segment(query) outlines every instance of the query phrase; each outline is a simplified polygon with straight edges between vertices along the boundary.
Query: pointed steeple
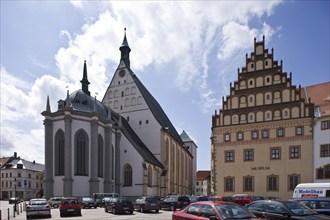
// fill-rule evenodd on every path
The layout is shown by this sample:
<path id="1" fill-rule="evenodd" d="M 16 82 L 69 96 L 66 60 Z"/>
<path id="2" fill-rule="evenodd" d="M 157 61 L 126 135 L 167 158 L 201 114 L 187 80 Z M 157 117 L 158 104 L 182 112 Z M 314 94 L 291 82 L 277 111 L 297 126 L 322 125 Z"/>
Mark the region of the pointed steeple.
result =
<path id="1" fill-rule="evenodd" d="M 126 36 L 126 28 L 124 28 L 124 37 L 123 42 L 119 49 L 121 52 L 121 57 L 120 61 L 124 61 L 124 62 L 129 69 L 130 67 L 130 65 L 129 54 L 131 50 L 128 44 Z"/>
<path id="2" fill-rule="evenodd" d="M 51 112 L 51 110 L 49 100 L 49 94 L 47 97 L 46 111 L 47 112 Z"/>
<path id="3" fill-rule="evenodd" d="M 90 95 L 90 93 L 88 89 L 88 85 L 91 83 L 88 81 L 87 74 L 87 70 L 86 59 L 84 62 L 83 77 L 81 81 L 80 81 L 82 85 L 82 89 L 84 93 L 85 92 L 88 95 Z"/>

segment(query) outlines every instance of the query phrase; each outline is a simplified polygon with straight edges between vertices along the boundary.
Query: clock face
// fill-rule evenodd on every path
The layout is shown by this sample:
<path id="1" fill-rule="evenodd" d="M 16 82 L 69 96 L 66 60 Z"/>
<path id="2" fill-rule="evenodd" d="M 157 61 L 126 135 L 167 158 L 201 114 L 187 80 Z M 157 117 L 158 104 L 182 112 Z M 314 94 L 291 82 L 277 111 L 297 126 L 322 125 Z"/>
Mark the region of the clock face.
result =
<path id="1" fill-rule="evenodd" d="M 119 73 L 120 78 L 121 77 L 124 77 L 125 75 L 125 70 L 121 70 Z"/>

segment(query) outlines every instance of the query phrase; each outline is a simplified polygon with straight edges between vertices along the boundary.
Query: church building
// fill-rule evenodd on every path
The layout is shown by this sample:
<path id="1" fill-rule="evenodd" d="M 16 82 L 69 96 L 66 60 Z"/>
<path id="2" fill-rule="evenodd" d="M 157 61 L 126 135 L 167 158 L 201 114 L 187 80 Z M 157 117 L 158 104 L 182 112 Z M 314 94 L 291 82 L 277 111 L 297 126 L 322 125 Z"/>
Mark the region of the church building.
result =
<path id="1" fill-rule="evenodd" d="M 157 101 L 149 92 L 131 69 L 129 55 L 130 51 L 125 32 L 124 39 L 120 49 L 121 55 L 119 64 L 105 93 L 102 102 L 90 95 L 86 60 L 84 64 L 80 89 L 72 93 L 67 92 L 66 99 L 58 101 L 58 108 L 55 112 L 51 112 L 48 96 L 45 112 L 43 111 L 45 131 L 45 175 L 44 186 L 46 199 L 55 196 L 91 196 L 95 193 L 109 193 L 116 192 L 123 196 L 134 198 L 148 195 L 165 196 L 169 194 L 191 194 L 193 185 L 193 170 L 196 170 L 196 153 L 197 147 L 193 142 L 187 146 Z"/>

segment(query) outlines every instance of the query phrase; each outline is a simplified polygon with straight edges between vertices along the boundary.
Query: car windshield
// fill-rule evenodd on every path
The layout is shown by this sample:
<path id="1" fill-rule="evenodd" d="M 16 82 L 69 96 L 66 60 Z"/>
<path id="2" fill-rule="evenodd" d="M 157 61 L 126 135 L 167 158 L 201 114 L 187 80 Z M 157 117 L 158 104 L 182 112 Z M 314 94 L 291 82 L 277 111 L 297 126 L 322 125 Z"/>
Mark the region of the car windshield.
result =
<path id="1" fill-rule="evenodd" d="M 76 204 L 79 202 L 76 200 L 62 200 L 62 203 L 65 204 Z"/>
<path id="2" fill-rule="evenodd" d="M 317 214 L 316 212 L 311 209 L 306 207 L 299 203 L 290 201 L 284 201 L 283 204 L 293 213 L 298 216 L 309 215 L 313 215 Z"/>
<path id="3" fill-rule="evenodd" d="M 216 208 L 219 212 L 223 219 L 240 219 L 256 217 L 254 215 L 242 207 L 238 205 L 232 204 L 221 204 L 223 205 L 217 204 L 219 205 L 215 205 Z"/>
<path id="4" fill-rule="evenodd" d="M 30 205 L 47 205 L 47 200 L 30 200 L 29 204 L 30 202 Z"/>
<path id="5" fill-rule="evenodd" d="M 91 198 L 83 198 L 83 201 L 93 201 L 93 199 Z"/>

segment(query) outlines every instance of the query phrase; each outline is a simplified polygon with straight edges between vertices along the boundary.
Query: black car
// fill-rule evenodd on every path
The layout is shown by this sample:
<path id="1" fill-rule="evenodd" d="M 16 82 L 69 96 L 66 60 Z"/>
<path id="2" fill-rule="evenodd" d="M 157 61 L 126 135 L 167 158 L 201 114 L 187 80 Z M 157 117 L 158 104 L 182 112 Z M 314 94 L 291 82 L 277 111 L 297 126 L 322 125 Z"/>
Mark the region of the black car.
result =
<path id="1" fill-rule="evenodd" d="M 99 207 L 105 207 L 105 204 L 110 201 L 110 199 L 113 197 L 104 197 L 98 204 Z"/>
<path id="2" fill-rule="evenodd" d="M 308 219 L 318 220 L 316 219 L 326 219 L 330 220 L 328 216 L 319 214 L 313 210 L 299 203 L 294 201 L 278 200 L 259 200 L 250 203 L 246 205 L 246 208 L 255 215 L 260 218 L 265 218 L 271 220 L 289 219 L 293 220 L 297 219 L 301 220 Z"/>
<path id="3" fill-rule="evenodd" d="M 104 208 L 105 212 L 111 212 L 114 214 L 124 213 L 128 213 L 133 214 L 134 210 L 133 203 L 129 200 L 127 198 L 121 197 L 113 197 L 115 198 L 110 198 L 109 201 L 106 201 L 105 206 Z"/>
<path id="4" fill-rule="evenodd" d="M 97 204 L 95 203 L 93 198 L 87 197 L 83 197 L 81 203 L 81 208 L 97 208 Z"/>
<path id="5" fill-rule="evenodd" d="M 139 197 L 141 198 L 136 199 L 134 203 L 133 202 L 134 209 L 136 209 L 140 211 L 142 213 L 146 211 L 152 211 L 159 212 L 160 208 L 160 204 L 159 200 L 158 200 L 154 197 Z"/>
<path id="6" fill-rule="evenodd" d="M 190 200 L 189 197 L 185 196 L 170 196 L 161 201 L 161 208 L 164 209 L 171 209 L 169 210 L 173 211 L 177 209 L 180 209 L 190 204 Z"/>
<path id="7" fill-rule="evenodd" d="M 322 197 L 324 198 L 318 197 L 307 197 L 305 198 L 300 198 L 292 199 L 295 201 L 307 206 L 320 214 L 330 215 L 330 197 Z M 329 218 L 330 220 L 330 217 Z"/>

